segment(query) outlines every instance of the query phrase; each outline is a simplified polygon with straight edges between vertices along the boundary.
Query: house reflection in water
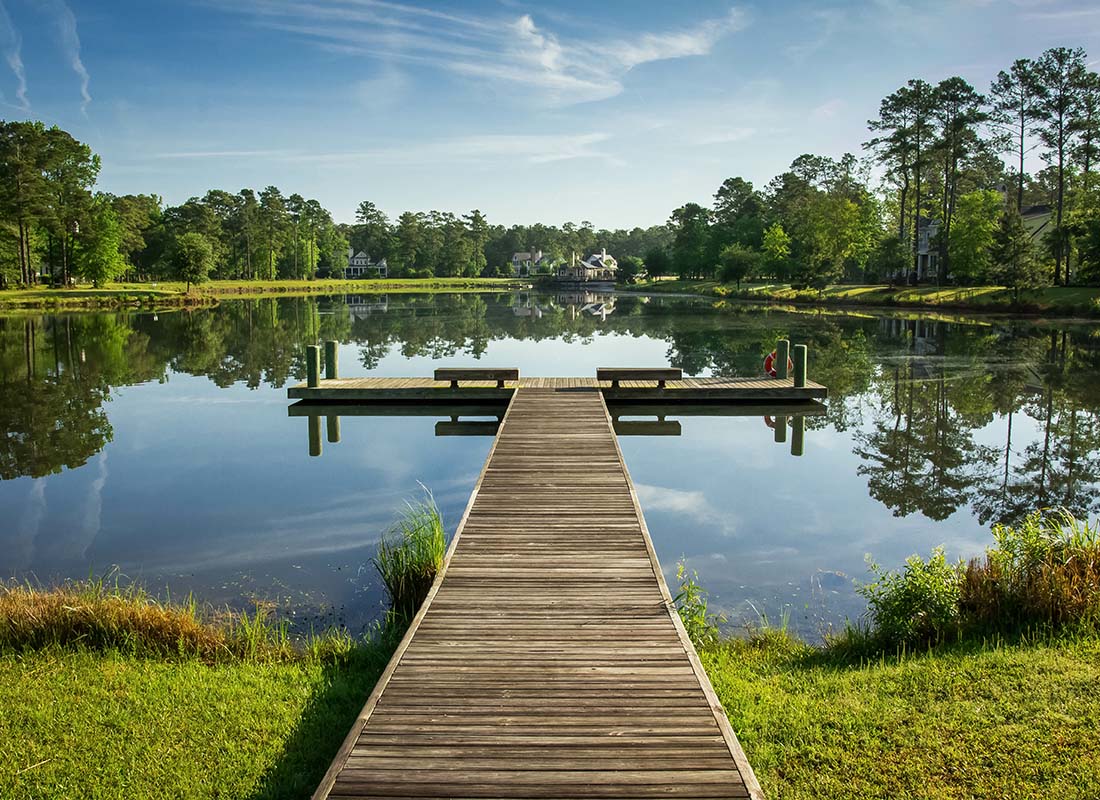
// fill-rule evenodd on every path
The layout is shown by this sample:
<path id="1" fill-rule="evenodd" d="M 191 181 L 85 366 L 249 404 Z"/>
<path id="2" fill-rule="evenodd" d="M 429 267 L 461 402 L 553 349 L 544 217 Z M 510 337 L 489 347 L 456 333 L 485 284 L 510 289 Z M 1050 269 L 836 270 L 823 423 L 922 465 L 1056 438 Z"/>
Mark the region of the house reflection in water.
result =
<path id="1" fill-rule="evenodd" d="M 563 309 L 568 313 L 570 320 L 586 314 L 604 320 L 615 310 L 615 297 L 611 294 L 579 290 L 570 292 L 564 292 L 549 296 L 540 294 L 537 300 L 527 293 L 517 294 L 511 308 L 514 316 L 541 319 L 544 314 L 555 308 Z"/>

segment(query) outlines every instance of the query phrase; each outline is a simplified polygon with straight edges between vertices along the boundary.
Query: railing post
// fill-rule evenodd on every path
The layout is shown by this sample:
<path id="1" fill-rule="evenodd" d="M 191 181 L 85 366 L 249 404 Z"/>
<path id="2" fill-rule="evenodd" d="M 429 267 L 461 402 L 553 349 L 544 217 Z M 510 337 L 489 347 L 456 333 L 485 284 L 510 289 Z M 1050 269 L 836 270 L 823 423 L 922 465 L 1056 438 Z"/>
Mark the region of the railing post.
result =
<path id="1" fill-rule="evenodd" d="M 807 379 L 807 357 L 808 349 L 806 345 L 796 345 L 794 348 L 794 375 L 793 384 L 795 388 L 805 388 Z"/>
<path id="2" fill-rule="evenodd" d="M 333 340 L 325 341 L 325 375 L 326 379 L 332 380 L 338 378 L 337 346 L 337 342 Z"/>
<path id="3" fill-rule="evenodd" d="M 307 375 L 307 386 L 310 388 L 315 388 L 319 386 L 320 380 L 320 348 L 314 344 L 306 347 Z"/>
<path id="4" fill-rule="evenodd" d="M 802 456 L 804 451 L 805 417 L 801 415 L 793 417 L 792 425 L 791 452 L 791 456 Z"/>
<path id="5" fill-rule="evenodd" d="M 776 371 L 776 378 L 785 380 L 788 376 L 788 363 L 790 352 L 790 342 L 786 339 L 778 339 L 775 348 L 776 356 L 773 367 Z"/>

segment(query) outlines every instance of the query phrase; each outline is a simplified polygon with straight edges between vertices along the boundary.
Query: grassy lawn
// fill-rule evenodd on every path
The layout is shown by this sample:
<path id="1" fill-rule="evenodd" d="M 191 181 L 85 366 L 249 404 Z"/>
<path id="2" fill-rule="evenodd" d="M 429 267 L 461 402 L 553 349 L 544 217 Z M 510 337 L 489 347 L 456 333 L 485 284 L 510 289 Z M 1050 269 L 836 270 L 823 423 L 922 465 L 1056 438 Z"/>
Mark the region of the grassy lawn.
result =
<path id="1" fill-rule="evenodd" d="M 307 661 L 261 663 L 239 662 L 210 665 L 196 659 L 176 660 L 58 648 L 0 655 L 0 798 L 304 798 L 312 793 L 370 692 L 386 660 L 378 658 L 354 658 L 342 664 Z"/>
<path id="2" fill-rule="evenodd" d="M 769 800 L 868 798 L 1100 798 L 1100 640 L 1092 637 L 1006 645 L 961 644 L 918 655 L 853 666 L 829 664 L 819 652 L 773 635 L 755 643 L 730 642 L 702 650 L 702 660 Z"/>
<path id="3" fill-rule="evenodd" d="M 1100 287 L 1051 287 L 1021 293 L 1019 303 L 1015 301 L 1012 290 L 995 286 L 969 287 L 891 287 L 883 285 L 832 285 L 819 292 L 814 289 L 795 290 L 788 284 L 763 283 L 757 284 L 744 283 L 741 288 L 711 280 L 662 279 L 639 284 L 635 288 L 644 291 L 681 292 L 751 300 L 822 304 L 859 304 L 885 306 L 955 308 L 988 311 L 1009 311 L 1066 315 L 1100 315 Z"/>
<path id="4" fill-rule="evenodd" d="M 44 288 L 0 290 L 0 308 L 55 308 L 108 307 L 130 305 L 175 306 L 200 305 L 215 302 L 217 297 L 264 297 L 351 293 L 357 294 L 483 291 L 506 291 L 528 284 L 514 279 L 494 278 L 432 278 L 434 279 L 301 280 L 248 281 L 244 280 L 218 280 L 191 287 L 189 294 L 183 282 L 130 283 L 111 283 L 99 288 L 84 286 L 62 289 Z"/>

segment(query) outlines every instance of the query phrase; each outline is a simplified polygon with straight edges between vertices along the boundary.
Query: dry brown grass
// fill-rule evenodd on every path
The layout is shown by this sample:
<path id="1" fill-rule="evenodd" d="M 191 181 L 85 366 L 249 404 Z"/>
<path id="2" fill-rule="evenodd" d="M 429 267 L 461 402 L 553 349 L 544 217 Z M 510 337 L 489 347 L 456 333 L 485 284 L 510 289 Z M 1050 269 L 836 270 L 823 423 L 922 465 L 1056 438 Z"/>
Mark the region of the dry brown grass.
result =
<path id="1" fill-rule="evenodd" d="M 230 660 L 286 660 L 309 656 L 322 657 L 348 651 L 352 643 L 346 633 L 336 632 L 297 643 L 292 641 L 285 624 L 273 619 L 270 608 L 258 604 L 255 613 L 205 610 L 190 599 L 184 604 L 164 603 L 137 587 L 123 587 L 99 581 L 69 582 L 47 590 L 24 585 L 0 585 L 0 648 L 19 651 L 54 646 L 75 646 L 98 650 L 116 650 L 137 655 L 195 657 L 211 662 Z"/>

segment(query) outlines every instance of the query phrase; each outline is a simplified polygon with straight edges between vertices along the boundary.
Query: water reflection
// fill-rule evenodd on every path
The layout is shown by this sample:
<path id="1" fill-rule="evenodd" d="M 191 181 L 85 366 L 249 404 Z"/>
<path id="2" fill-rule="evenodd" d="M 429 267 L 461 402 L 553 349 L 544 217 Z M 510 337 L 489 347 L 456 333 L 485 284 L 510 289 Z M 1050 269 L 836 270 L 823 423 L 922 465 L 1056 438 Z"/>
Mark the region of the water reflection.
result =
<path id="1" fill-rule="evenodd" d="M 835 574 L 859 575 L 864 551 L 889 564 L 945 540 L 953 554 L 968 555 L 984 545 L 989 522 L 1012 522 L 1035 506 L 1061 505 L 1082 516 L 1100 512 L 1100 337 L 1096 326 L 913 315 L 793 313 L 679 298 L 521 293 L 516 295 L 356 296 L 237 301 L 194 312 L 0 316 L 0 519 L 0 574 L 83 577 L 113 565 L 221 600 L 276 584 L 372 615 L 369 560 L 376 537 L 419 480 L 432 487 L 455 523 L 483 460 L 496 414 L 358 418 L 351 409 L 317 416 L 310 449 L 326 448 L 326 459 L 309 460 L 299 422 L 286 419 L 285 386 L 305 378 L 305 346 L 329 339 L 341 341 L 340 375 L 428 375 L 435 366 L 507 364 L 529 375 L 592 375 L 597 366 L 677 366 L 688 375 L 756 376 L 776 339 L 787 336 L 810 346 L 810 377 L 830 388 L 829 406 L 810 416 L 757 408 L 753 417 L 698 416 L 681 406 L 673 413 L 635 407 L 614 415 L 663 564 L 684 553 L 727 601 L 745 600 L 838 592 Z M 773 497 L 787 497 L 788 519 L 771 512 Z M 785 453 L 799 441 L 803 429 L 805 458 L 792 460 Z M 770 513 L 754 512 L 765 497 Z"/>

